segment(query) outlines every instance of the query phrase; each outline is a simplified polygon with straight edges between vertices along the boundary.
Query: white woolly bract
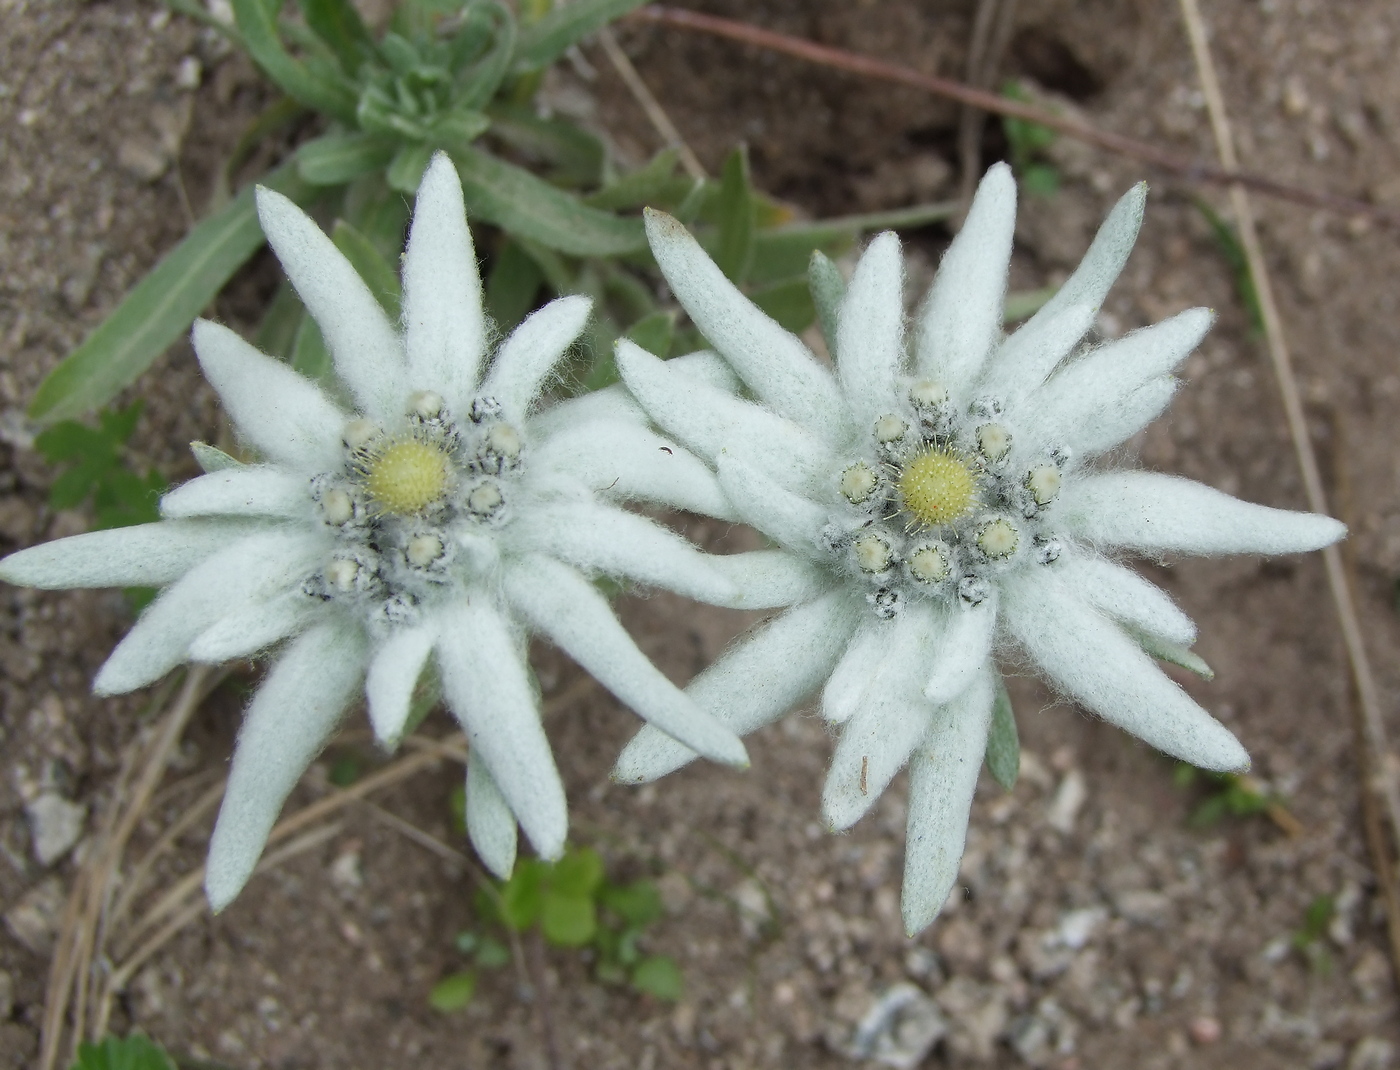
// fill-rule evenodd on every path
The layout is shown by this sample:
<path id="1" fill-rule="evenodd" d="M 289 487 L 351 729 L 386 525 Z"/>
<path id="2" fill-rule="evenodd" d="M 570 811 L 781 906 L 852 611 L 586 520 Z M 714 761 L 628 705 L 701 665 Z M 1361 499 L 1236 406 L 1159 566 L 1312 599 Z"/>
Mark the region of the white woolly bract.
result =
<path id="1" fill-rule="evenodd" d="M 1024 580 L 1003 590 L 1005 617 L 1010 633 L 1020 642 L 1037 666 L 1064 692 L 1089 709 L 1167 754 L 1202 768 L 1221 772 L 1248 768 L 1249 758 L 1235 737 L 1162 672 L 1122 630 L 1084 602 L 1057 575 L 1046 571 L 1027 573 Z"/>
<path id="2" fill-rule="evenodd" d="M 260 525 L 238 520 L 210 519 L 152 523 L 135 526 L 90 532 L 21 550 L 0 560 L 0 580 L 11 584 L 49 589 L 93 587 L 160 586 L 173 582 L 201 561 L 233 541 L 259 530 Z"/>
<path id="3" fill-rule="evenodd" d="M 903 264 L 898 238 L 889 232 L 874 239 L 860 261 L 847 289 L 838 318 L 837 364 L 841 386 L 856 426 L 867 426 L 887 411 L 896 376 L 904 360 Z"/>
<path id="4" fill-rule="evenodd" d="M 984 673 L 990 664 L 997 619 L 998 598 L 994 593 L 976 606 L 954 605 L 947 611 L 941 637 L 933 646 L 933 658 L 923 685 L 923 696 L 934 705 L 945 705 L 961 695 L 978 675 Z"/>
<path id="5" fill-rule="evenodd" d="M 826 370 L 813 363 L 804 344 L 747 300 L 705 253 L 683 225 L 663 214 L 648 209 L 644 215 L 649 242 L 658 264 L 672 290 L 698 328 L 766 404 L 805 427 L 836 440 L 848 431 L 847 414 L 835 382 Z"/>
<path id="6" fill-rule="evenodd" d="M 636 647 L 596 588 L 571 568 L 541 556 L 529 556 L 509 566 L 502 577 L 507 599 L 535 629 L 550 637 L 557 645 L 619 699 L 652 724 L 704 756 L 728 764 L 747 767 L 748 756 L 737 735 L 679 691 Z"/>
<path id="7" fill-rule="evenodd" d="M 946 251 L 919 318 L 916 358 L 919 375 L 939 381 L 965 404 L 1001 332 L 1003 305 L 1015 218 L 1016 183 L 1007 164 L 994 164 L 980 183 L 961 231 Z"/>
<path id="8" fill-rule="evenodd" d="M 591 300 L 581 296 L 570 296 L 557 299 L 529 316 L 504 342 L 481 388 L 482 394 L 496 399 L 509 420 L 516 423 L 523 422 L 529 404 L 539 391 L 549 373 L 583 329 L 591 308 Z"/>
<path id="9" fill-rule="evenodd" d="M 1338 541 L 1347 532 L 1344 525 L 1329 517 L 1272 508 L 1239 500 L 1206 486 L 1179 477 L 1156 473 L 1121 471 L 1087 475 L 1066 485 L 1062 506 L 1075 533 L 1092 545 L 1150 552 L 1176 551 L 1193 554 L 1252 553 L 1275 554 L 1315 550 Z"/>
<path id="10" fill-rule="evenodd" d="M 451 606 L 441 616 L 434 650 L 446 700 L 466 733 L 473 752 L 479 754 L 524 831 L 541 857 L 552 861 L 562 854 L 567 828 L 567 809 L 563 787 L 538 715 L 536 701 L 523 664 L 523 650 L 505 622 L 486 597 Z"/>
<path id="11" fill-rule="evenodd" d="M 340 436 L 348 417 L 316 386 L 283 363 L 261 353 L 228 328 L 206 320 L 197 320 L 193 327 L 193 345 L 205 376 L 217 391 L 224 408 L 241 436 L 270 462 L 303 471 L 323 470 L 339 463 L 341 453 Z"/>
<path id="12" fill-rule="evenodd" d="M 490 872 L 502 881 L 508 880 L 513 873 L 517 850 L 517 824 L 508 804 L 477 751 L 471 750 L 468 755 L 465 786 L 465 817 L 468 836 L 474 848 Z"/>
<path id="13" fill-rule="evenodd" d="M 971 806 L 986 747 L 995 693 L 995 677 L 989 667 L 984 667 L 970 686 L 955 701 L 935 712 L 929 730 L 910 757 L 909 789 L 902 908 L 905 930 L 911 937 L 927 927 L 937 916 L 956 882 L 965 844 Z"/>
<path id="14" fill-rule="evenodd" d="M 362 278 L 325 233 L 295 203 L 273 190 L 258 188 L 257 207 L 262 227 L 299 297 L 315 319 L 334 358 L 337 374 L 351 391 L 361 411 L 383 421 L 401 413 L 407 385 L 403 371 L 405 358 L 402 340 Z"/>
<path id="15" fill-rule="evenodd" d="M 246 537 L 200 563 L 164 591 L 146 610 L 103 665 L 94 682 L 94 690 L 103 695 L 122 694 L 150 684 L 187 659 L 191 642 L 225 616 L 289 588 L 312 567 L 323 546 L 321 540 L 301 531 L 268 531 Z"/>
<path id="16" fill-rule="evenodd" d="M 798 606 L 751 631 L 692 681 L 685 693 L 741 736 L 769 724 L 813 692 L 829 675 L 838 655 L 846 646 L 857 619 L 857 610 L 844 592 L 834 591 Z M 642 729 L 623 750 L 611 775 L 623 784 L 652 781 L 694 760 L 698 755 L 663 733 L 649 726 Z"/>
<path id="17" fill-rule="evenodd" d="M 460 184 L 451 160 L 442 154 L 434 156 L 421 181 L 404 261 L 402 301 L 408 384 L 412 389 L 437 391 L 453 411 L 462 411 L 472 400 L 486 348 L 486 325 L 481 303 L 481 283 L 470 230 L 467 224 Z"/>
<path id="18" fill-rule="evenodd" d="M 365 657 L 364 638 L 356 628 L 326 622 L 302 634 L 278 660 L 255 695 L 246 712 L 222 804 L 210 844 L 204 883 L 210 906 L 217 913 L 234 899 L 253 871 L 285 799 L 305 769 L 325 745 L 361 680 Z"/>
<path id="19" fill-rule="evenodd" d="M 436 620 L 419 626 L 398 629 L 373 650 L 365 685 L 370 720 L 377 740 L 386 745 L 396 745 L 402 735 L 411 708 L 413 693 L 434 645 L 436 637 Z"/>
<path id="20" fill-rule="evenodd" d="M 213 515 L 263 517 L 295 519 L 307 516 L 309 509 L 306 478 L 298 473 L 270 466 L 250 465 L 209 474 L 190 480 L 164 495 L 160 502 L 161 515 L 169 520 Z"/>

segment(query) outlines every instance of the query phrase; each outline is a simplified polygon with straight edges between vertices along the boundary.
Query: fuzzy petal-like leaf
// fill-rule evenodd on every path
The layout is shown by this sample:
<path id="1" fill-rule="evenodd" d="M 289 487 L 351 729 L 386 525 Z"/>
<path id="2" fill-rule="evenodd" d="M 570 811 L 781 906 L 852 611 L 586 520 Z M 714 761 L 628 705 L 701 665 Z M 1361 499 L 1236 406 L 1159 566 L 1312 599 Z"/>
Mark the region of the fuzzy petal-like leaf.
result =
<path id="1" fill-rule="evenodd" d="M 582 331 L 591 310 L 591 299 L 579 295 L 556 299 L 531 315 L 503 342 L 481 387 L 481 393 L 499 401 L 506 419 L 523 422 L 529 406 L 539 392 L 547 376 Z"/>
<path id="2" fill-rule="evenodd" d="M 984 669 L 975 682 L 953 703 L 935 713 L 932 726 L 911 757 L 902 908 L 905 930 L 911 937 L 924 929 L 936 918 L 957 879 L 964 848 L 972 800 L 986 747 L 995 691 L 991 673 Z"/>
<path id="3" fill-rule="evenodd" d="M 436 653 L 445 699 L 467 734 L 473 752 L 479 752 L 495 782 L 538 854 L 548 861 L 562 856 L 567 827 L 567 807 L 563 787 L 541 724 L 536 699 L 526 672 L 523 649 L 504 619 L 487 598 L 479 594 L 450 606 L 440 617 Z"/>
<path id="4" fill-rule="evenodd" d="M 774 721 L 809 696 L 826 678 L 854 628 L 857 615 L 845 591 L 833 591 L 816 600 L 799 605 L 737 640 L 723 655 L 692 681 L 685 692 L 741 736 Z M 652 781 L 696 759 L 696 753 L 650 725 L 642 729 L 625 747 L 611 775 L 622 784 Z"/>
<path id="5" fill-rule="evenodd" d="M 704 756 L 726 764 L 747 767 L 749 758 L 737 735 L 672 684 L 639 650 L 596 588 L 573 569 L 543 556 L 534 555 L 512 563 L 503 576 L 507 599 L 534 627 L 552 640 L 620 700 L 653 725 Z"/>
<path id="6" fill-rule="evenodd" d="M 904 359 L 903 319 L 903 266 L 899 239 L 893 232 L 884 232 L 870 243 L 857 265 L 838 312 L 837 343 L 837 364 L 841 385 L 857 426 L 864 429 L 889 410 L 894 394 L 895 379 Z"/>
<path id="7" fill-rule="evenodd" d="M 1250 553 L 1269 554 L 1294 553 L 1319 549 L 1337 541 L 1347 533 L 1343 523 L 1322 515 L 1277 509 L 1242 501 L 1197 482 L 1159 473 L 1122 471 L 1088 475 L 1067 483 L 1059 508 L 1069 528 L 1091 544 L 1152 553 L 1170 551 L 1198 554 Z"/>
<path id="8" fill-rule="evenodd" d="M 255 694 L 244 717 L 225 794 L 211 842 L 203 886 L 213 911 L 221 911 L 237 896 L 252 873 L 283 804 L 303 772 L 324 746 L 363 678 L 366 642 L 358 626 L 328 622 L 303 634 L 283 654 Z"/>
<path id="9" fill-rule="evenodd" d="M 1048 569 L 1029 570 L 1002 589 L 1007 627 L 1052 682 L 1082 705 L 1165 753 L 1202 768 L 1218 771 L 1242 770 L 1250 765 L 1248 756 L 1236 738 L 1165 675 L 1123 630 L 1085 603 Z"/>

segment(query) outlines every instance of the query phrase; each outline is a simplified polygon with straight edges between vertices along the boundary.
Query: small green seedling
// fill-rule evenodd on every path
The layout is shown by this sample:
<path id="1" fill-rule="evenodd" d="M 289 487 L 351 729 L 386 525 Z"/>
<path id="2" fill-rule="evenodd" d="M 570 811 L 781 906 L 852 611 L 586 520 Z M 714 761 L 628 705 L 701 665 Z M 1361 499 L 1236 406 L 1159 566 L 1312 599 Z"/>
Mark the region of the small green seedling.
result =
<path id="1" fill-rule="evenodd" d="M 96 427 L 66 419 L 41 432 L 35 439 L 35 447 L 50 464 L 67 466 L 50 487 L 49 506 L 60 510 L 77 508 L 90 503 L 96 528 L 111 528 L 153 522 L 159 519 L 158 501 L 168 484 L 153 468 L 142 475 L 131 468 L 127 445 L 141 415 L 143 405 L 140 400 L 125 408 L 100 411 Z"/>
<path id="2" fill-rule="evenodd" d="M 1002 121 L 1013 169 L 1027 193 L 1048 198 L 1058 191 L 1060 183 L 1059 169 L 1045 158 L 1045 152 L 1055 141 L 1057 136 L 1053 130 L 1033 122 L 1007 116 Z M 1013 80 L 1003 84 L 1001 94 L 1004 98 L 1029 104 L 1033 98 L 1020 83 Z"/>
<path id="3" fill-rule="evenodd" d="M 1200 198 L 1193 198 L 1192 202 L 1207 223 L 1219 250 L 1231 272 L 1238 296 L 1248 318 L 1250 335 L 1254 338 L 1261 338 L 1264 334 L 1263 314 L 1245 250 L 1233 226 L 1217 213 L 1213 207 Z"/>
<path id="4" fill-rule="evenodd" d="M 1314 898 L 1307 907 L 1302 926 L 1292 934 L 1291 943 L 1303 956 L 1313 970 L 1321 974 L 1330 973 L 1332 966 L 1332 960 L 1323 941 L 1329 926 L 1336 913 L 1335 899 L 1330 895 L 1323 894 Z"/>
<path id="5" fill-rule="evenodd" d="M 124 1039 L 108 1036 L 98 1043 L 81 1043 L 78 1048 L 77 1058 L 69 1070 L 177 1070 L 177 1063 L 159 1046 L 139 1032 L 131 1034 Z"/>
<path id="6" fill-rule="evenodd" d="M 474 903 L 481 926 L 457 934 L 456 949 L 470 960 L 470 966 L 445 977 L 434 988 L 429 997 L 431 1005 L 444 1012 L 465 1008 L 475 993 L 480 971 L 499 968 L 511 960 L 507 943 L 492 933 L 508 938 L 535 932 L 553 947 L 585 951 L 591 957 L 597 979 L 605 984 L 624 985 L 664 1001 L 676 1001 L 684 993 L 681 972 L 668 956 L 644 954 L 644 932 L 665 913 L 655 884 L 645 879 L 623 884 L 608 879 L 601 855 L 589 848 L 572 848 L 555 863 L 522 859 L 509 880 L 479 890 Z"/>
<path id="7" fill-rule="evenodd" d="M 1247 774 L 1213 772 L 1202 770 L 1183 762 L 1177 764 L 1174 779 L 1177 786 L 1186 790 L 1201 781 L 1210 793 L 1191 813 L 1187 822 L 1191 827 L 1206 828 L 1217 824 L 1226 817 L 1246 817 L 1267 813 L 1277 802 L 1257 779 Z"/>

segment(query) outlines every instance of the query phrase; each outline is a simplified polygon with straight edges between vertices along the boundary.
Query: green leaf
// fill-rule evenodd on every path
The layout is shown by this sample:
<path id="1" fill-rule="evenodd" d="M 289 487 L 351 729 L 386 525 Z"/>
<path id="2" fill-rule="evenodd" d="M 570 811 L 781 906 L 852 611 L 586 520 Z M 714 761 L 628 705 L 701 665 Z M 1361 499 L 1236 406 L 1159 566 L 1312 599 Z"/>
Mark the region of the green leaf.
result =
<path id="1" fill-rule="evenodd" d="M 1129 628 L 1128 632 L 1144 652 L 1157 659 L 1184 668 L 1208 681 L 1214 679 L 1214 671 L 1201 657 L 1189 649 L 1156 636 Z"/>
<path id="2" fill-rule="evenodd" d="M 652 881 L 640 880 L 625 886 L 606 886 L 599 899 L 605 907 L 615 913 L 631 926 L 639 928 L 647 926 L 659 919 L 664 914 L 664 908 L 660 895 Z"/>
<path id="3" fill-rule="evenodd" d="M 675 183 L 673 177 L 679 158 L 678 150 L 665 148 L 643 167 L 619 178 L 594 194 L 584 198 L 586 204 L 599 209 L 614 210 L 639 207 L 653 202 Z"/>
<path id="4" fill-rule="evenodd" d="M 355 8 L 346 0 L 296 0 L 308 26 L 333 50 L 346 74 L 356 77 L 362 64 L 375 56 L 375 47 L 372 37 Z"/>
<path id="5" fill-rule="evenodd" d="M 299 147 L 296 153 L 296 164 L 300 178 L 311 185 L 328 186 L 345 184 L 363 175 L 387 167 L 397 151 L 392 139 L 377 135 L 357 132 L 325 135 Z"/>
<path id="6" fill-rule="evenodd" d="M 69 420 L 54 425 L 35 437 L 35 447 L 50 464 L 90 458 L 95 452 L 110 453 L 111 442 L 101 432 L 76 421 Z"/>
<path id="7" fill-rule="evenodd" d="M 1021 182 L 1025 191 L 1032 196 L 1051 197 L 1058 191 L 1060 184 L 1059 172 L 1053 165 L 1039 162 L 1026 165 L 1021 175 Z"/>
<path id="8" fill-rule="evenodd" d="M 836 346 L 838 310 L 844 297 L 846 283 L 836 264 L 819 249 L 813 249 L 809 263 L 808 272 L 808 285 L 812 302 L 829 355 L 835 360 L 837 352 Z"/>
<path id="9" fill-rule="evenodd" d="M 78 1048 L 77 1058 L 70 1070 L 176 1070 L 176 1063 L 161 1047 L 139 1033 L 133 1033 L 124 1039 L 107 1036 L 99 1043 L 81 1043 Z"/>
<path id="10" fill-rule="evenodd" d="M 714 259 L 727 278 L 739 285 L 745 281 L 754 256 L 755 240 L 755 208 L 746 147 L 741 145 L 729 154 L 723 168 L 717 208 L 719 228 L 719 236 Z"/>
<path id="11" fill-rule="evenodd" d="M 891 229 L 909 229 L 947 220 L 956 212 L 957 202 L 934 202 L 891 211 L 862 214 L 759 230 L 756 235 L 753 259 L 748 272 L 748 281 L 759 284 L 784 280 L 807 271 L 812 251 L 818 248 L 829 254 L 844 250 L 862 233 Z"/>
<path id="12" fill-rule="evenodd" d="M 429 1005 L 439 1012 L 450 1013 L 463 1009 L 470 1003 L 475 993 L 477 980 L 475 972 L 468 970 L 449 975 L 438 982 L 431 990 L 429 996 Z"/>
<path id="13" fill-rule="evenodd" d="M 592 898 L 568 895 L 552 890 L 543 897 L 540 921 L 544 937 L 553 945 L 567 947 L 582 947 L 592 940 L 597 929 L 596 905 Z"/>
<path id="14" fill-rule="evenodd" d="M 1029 318 L 1049 301 L 1058 292 L 1058 287 L 1051 286 L 1035 290 L 1011 292 L 1005 298 L 1003 312 L 1003 324 L 1015 323 Z"/>
<path id="15" fill-rule="evenodd" d="M 43 380 L 28 407 L 30 418 L 45 424 L 86 413 L 104 404 L 140 376 L 159 355 L 186 330 L 232 275 L 263 245 L 264 238 L 257 219 L 252 186 L 247 188 L 225 207 L 196 226 L 182 242 L 169 252 L 87 339 Z M 309 200 L 313 189 L 301 182 L 290 162 L 263 177 L 263 184 L 299 202 Z"/>
<path id="16" fill-rule="evenodd" d="M 477 944 L 474 957 L 479 968 L 490 969 L 498 968 L 507 964 L 511 957 L 509 949 L 499 941 L 488 936 L 481 938 Z"/>
<path id="17" fill-rule="evenodd" d="M 411 195 L 415 194 L 434 152 L 433 146 L 423 142 L 414 142 L 403 145 L 394 156 L 387 169 L 385 176 L 390 188 Z"/>
<path id="18" fill-rule="evenodd" d="M 483 15 L 495 20 L 494 44 L 489 52 L 472 67 L 458 77 L 457 98 L 464 107 L 480 110 L 494 97 L 510 70 L 516 47 L 517 33 L 515 20 L 510 10 L 500 3 L 484 2 L 474 5 L 474 13 L 478 19 Z"/>
<path id="19" fill-rule="evenodd" d="M 1018 732 L 1011 701 L 1003 680 L 999 678 L 985 755 L 986 764 L 994 779 L 1007 791 L 1013 790 L 1019 773 L 1020 751 Z"/>
<path id="20" fill-rule="evenodd" d="M 641 348 L 664 360 L 669 356 L 675 331 L 676 314 L 670 311 L 657 311 L 639 320 L 624 335 Z"/>
<path id="21" fill-rule="evenodd" d="M 347 82 L 324 76 L 292 57 L 282 45 L 277 18 L 282 0 L 231 0 L 236 21 L 250 55 L 267 76 L 287 94 L 308 107 L 344 122 L 353 124 L 356 116 L 356 99 Z"/>
<path id="22" fill-rule="evenodd" d="M 543 274 L 534 259 L 516 242 L 507 239 L 500 246 L 487 277 L 485 287 L 485 303 L 488 314 L 502 332 L 508 332 L 521 322 L 534 307 L 536 296 L 544 279 Z"/>
<path id="23" fill-rule="evenodd" d="M 594 186 L 601 180 L 605 154 L 604 146 L 596 136 L 571 122 L 554 118 L 540 118 L 531 107 L 502 104 L 491 109 L 491 128 L 493 135 L 530 159 L 541 161 L 553 166 L 552 180 L 560 184 L 573 187 Z"/>
<path id="24" fill-rule="evenodd" d="M 547 66 L 583 38 L 640 6 L 646 0 L 573 0 L 520 31 L 516 45 L 515 68 L 521 71 L 537 70 Z"/>
<path id="25" fill-rule="evenodd" d="M 549 867 L 538 860 L 524 860 L 518 863 L 510 879 L 501 886 L 500 892 L 501 896 L 500 909 L 503 923 L 517 931 L 526 930 L 539 919 L 544 897 L 544 880 Z"/>
<path id="26" fill-rule="evenodd" d="M 312 316 L 306 315 L 302 320 L 293 350 L 291 363 L 294 370 L 318 383 L 329 384 L 334 378 L 333 360 L 317 324 Z"/>
<path id="27" fill-rule="evenodd" d="M 260 323 L 253 344 L 263 352 L 283 360 L 289 360 L 305 310 L 291 283 L 284 281 L 279 286 Z"/>
<path id="28" fill-rule="evenodd" d="M 1261 337 L 1264 333 L 1263 314 L 1245 250 L 1233 226 L 1218 214 L 1210 204 L 1200 198 L 1192 198 L 1192 202 L 1206 221 L 1219 250 L 1232 274 L 1239 299 L 1246 312 L 1252 337 Z"/>
<path id="29" fill-rule="evenodd" d="M 676 1002 L 683 996 L 684 986 L 680 969 L 672 959 L 666 956 L 649 956 L 641 961 L 633 971 L 631 979 L 632 986 L 638 990 L 666 1002 Z"/>
<path id="30" fill-rule="evenodd" d="M 490 222 L 519 237 L 530 239 L 548 248 L 575 256 L 609 257 L 638 252 L 646 246 L 641 220 L 620 218 L 585 205 L 579 199 L 520 168 L 470 147 L 458 147 L 451 151 L 460 173 L 468 213 L 476 218 Z"/>
<path id="31" fill-rule="evenodd" d="M 816 313 L 806 277 L 799 276 L 788 280 L 751 290 L 748 295 L 755 304 L 787 330 L 798 333 L 806 329 L 814 320 Z"/>
<path id="32" fill-rule="evenodd" d="M 343 220 L 337 220 L 332 230 L 332 240 L 363 280 L 393 322 L 399 319 L 401 307 L 401 291 L 399 277 L 393 268 L 379 253 L 372 242 L 355 227 Z"/>
<path id="33" fill-rule="evenodd" d="M 190 442 L 190 447 L 197 463 L 205 474 L 236 468 L 243 467 L 242 463 L 223 451 L 213 446 L 200 441 Z"/>
<path id="34" fill-rule="evenodd" d="M 450 821 L 454 832 L 459 836 L 466 835 L 467 829 L 465 813 L 466 801 L 465 784 L 457 783 L 449 794 L 448 804 Z M 462 950 L 468 949 L 458 948 Z"/>
<path id="35" fill-rule="evenodd" d="M 346 191 L 341 215 L 371 241 L 382 257 L 392 263 L 396 262 L 404 249 L 410 214 L 409 202 L 402 194 L 390 188 L 382 173 L 370 173 L 352 183 Z"/>
<path id="36" fill-rule="evenodd" d="M 585 848 L 570 851 L 554 864 L 549 883 L 552 890 L 560 895 L 571 897 L 592 898 L 603 881 L 604 868 L 601 856 L 594 850 Z"/>

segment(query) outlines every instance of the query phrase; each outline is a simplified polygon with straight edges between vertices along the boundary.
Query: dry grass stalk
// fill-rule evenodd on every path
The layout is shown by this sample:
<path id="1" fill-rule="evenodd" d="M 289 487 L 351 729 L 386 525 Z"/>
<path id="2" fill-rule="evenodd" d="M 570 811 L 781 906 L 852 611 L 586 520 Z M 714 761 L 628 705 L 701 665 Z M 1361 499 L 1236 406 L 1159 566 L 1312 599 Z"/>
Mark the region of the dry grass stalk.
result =
<path id="1" fill-rule="evenodd" d="M 683 138 L 664 109 L 657 100 L 617 41 L 615 35 L 609 27 L 598 31 L 597 39 L 612 65 L 657 132 L 666 147 L 675 149 L 683 167 L 692 179 L 702 179 L 706 177 L 705 169 Z"/>
<path id="2" fill-rule="evenodd" d="M 1329 589 L 1336 610 L 1349 663 L 1358 713 L 1363 795 L 1379 803 L 1389 822 L 1394 843 L 1400 844 L 1400 798 L 1378 690 L 1370 665 L 1343 550 L 1335 545 L 1322 550 Z M 1291 439 L 1301 471 L 1309 508 L 1318 513 L 1328 512 L 1318 461 L 1312 444 L 1282 324 L 1259 239 L 1249 195 L 1243 184 L 1230 184 L 1231 205 L 1258 298 L 1270 359 L 1280 390 Z M 1227 170 L 1238 174 L 1238 162 L 1229 121 L 1197 0 L 1179 0 L 1220 158 Z M 1394 966 L 1400 975 L 1400 913 L 1400 902 L 1393 895 L 1385 897 L 1389 918 Z M 1368 835 L 1377 872 L 1395 879 L 1389 851 Z M 1377 845 L 1383 853 L 1374 856 Z"/>

